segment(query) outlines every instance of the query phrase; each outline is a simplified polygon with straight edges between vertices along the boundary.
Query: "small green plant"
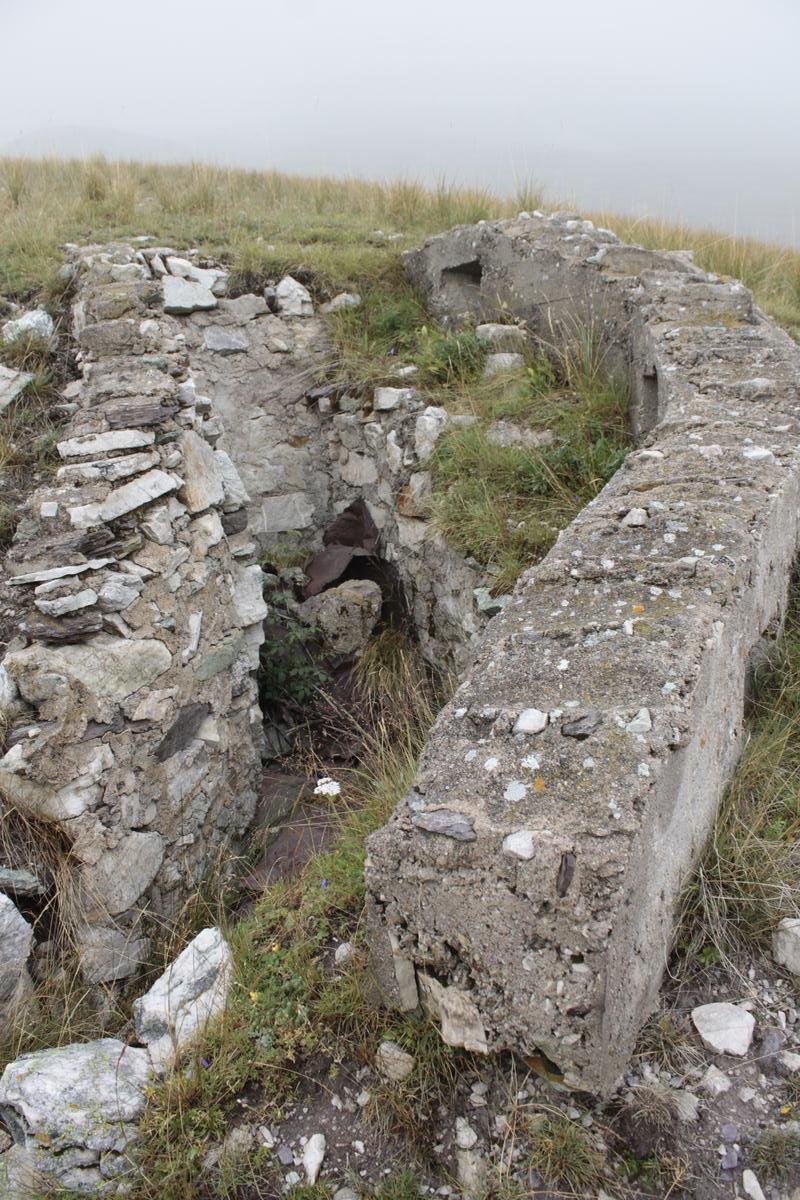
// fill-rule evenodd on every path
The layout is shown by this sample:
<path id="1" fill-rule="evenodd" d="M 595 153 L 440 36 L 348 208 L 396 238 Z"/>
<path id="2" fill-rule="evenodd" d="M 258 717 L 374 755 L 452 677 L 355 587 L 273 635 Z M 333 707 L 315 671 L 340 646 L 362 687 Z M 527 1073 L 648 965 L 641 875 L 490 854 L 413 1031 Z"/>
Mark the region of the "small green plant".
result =
<path id="1" fill-rule="evenodd" d="M 273 593 L 273 617 L 265 627 L 265 637 L 260 650 L 259 695 L 262 708 L 269 713 L 284 711 L 297 712 L 309 704 L 328 676 L 315 654 L 315 643 L 313 631 L 294 617 L 288 608 L 281 607 L 281 593 Z"/>
<path id="2" fill-rule="evenodd" d="M 469 382 L 477 376 L 485 362 L 486 351 L 472 330 L 450 331 L 424 325 L 419 333 L 413 358 L 420 371 L 421 381 L 444 385 Z"/>

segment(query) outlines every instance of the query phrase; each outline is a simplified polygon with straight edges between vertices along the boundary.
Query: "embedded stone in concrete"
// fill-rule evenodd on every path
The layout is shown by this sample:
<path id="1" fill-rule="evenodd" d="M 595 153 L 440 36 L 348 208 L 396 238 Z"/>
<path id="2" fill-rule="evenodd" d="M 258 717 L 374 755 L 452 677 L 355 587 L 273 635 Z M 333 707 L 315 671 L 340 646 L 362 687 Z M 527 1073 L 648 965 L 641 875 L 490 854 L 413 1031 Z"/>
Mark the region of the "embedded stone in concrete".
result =
<path id="1" fill-rule="evenodd" d="M 443 407 L 429 406 L 417 417 L 415 433 L 415 448 L 417 457 L 421 463 L 426 462 L 430 457 L 440 436 L 448 421 L 448 413 Z"/>
<path id="2" fill-rule="evenodd" d="M 261 528 L 256 527 L 256 532 L 274 533 L 307 528 L 311 525 L 314 512 L 314 502 L 305 492 L 293 492 L 277 496 L 264 498 L 261 507 Z"/>
<path id="3" fill-rule="evenodd" d="M 313 304 L 310 294 L 306 288 L 291 276 L 287 275 L 280 281 L 275 289 L 275 299 L 277 310 L 285 316 L 293 316 L 300 317 L 313 316 Z"/>
<path id="4" fill-rule="evenodd" d="M 205 349 L 222 355 L 245 352 L 249 350 L 249 340 L 243 330 L 216 326 L 208 326 L 204 332 L 203 344 Z"/>
<path id="5" fill-rule="evenodd" d="M 231 982 L 233 966 L 230 950 L 219 929 L 207 928 L 195 937 L 145 995 L 134 1002 L 133 1010 L 137 1036 L 147 1047 L 156 1072 L 162 1073 L 175 1062 L 183 1049 L 192 1042 L 210 1020 L 223 1011 Z"/>
<path id="6" fill-rule="evenodd" d="M 219 461 L 213 449 L 193 431 L 189 430 L 182 435 L 181 444 L 183 483 L 179 492 L 179 497 L 190 513 L 199 513 L 210 507 L 222 504 L 225 494 L 222 472 Z"/>
<path id="7" fill-rule="evenodd" d="M 414 396 L 414 390 L 409 388 L 379 387 L 374 390 L 373 401 L 373 407 L 375 411 L 386 412 L 394 410 L 401 406 Z"/>
<path id="8" fill-rule="evenodd" d="M 118 429 L 103 433 L 82 435 L 66 439 L 56 445 L 61 458 L 80 457 L 88 457 L 113 451 L 152 445 L 155 439 L 155 435 L 152 430 Z"/>
<path id="9" fill-rule="evenodd" d="M 102 522 L 111 521 L 147 504 L 154 500 L 175 490 L 179 482 L 175 477 L 161 470 L 151 470 L 131 482 L 112 491 L 105 500 L 68 509 L 72 524 L 79 528 L 87 528 Z"/>
<path id="10" fill-rule="evenodd" d="M 97 910 L 101 916 L 120 914 L 133 907 L 150 885 L 163 861 L 164 853 L 163 839 L 156 831 L 148 832 L 131 832 L 124 836 L 115 848 L 102 854 L 96 863 L 87 868 L 84 874 L 87 908 L 93 912 Z"/>

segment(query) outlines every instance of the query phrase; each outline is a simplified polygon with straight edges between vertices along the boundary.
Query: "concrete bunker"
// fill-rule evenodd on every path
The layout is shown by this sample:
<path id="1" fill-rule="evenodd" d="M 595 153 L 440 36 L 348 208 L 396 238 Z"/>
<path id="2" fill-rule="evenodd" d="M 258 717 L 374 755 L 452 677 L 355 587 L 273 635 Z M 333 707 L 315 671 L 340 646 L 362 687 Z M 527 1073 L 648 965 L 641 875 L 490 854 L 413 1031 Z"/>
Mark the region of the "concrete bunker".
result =
<path id="1" fill-rule="evenodd" d="M 33 493 L 4 588 L 16 605 L 22 636 L 3 661 L 2 696 L 14 723 L 0 782 L 15 805 L 55 824 L 70 843 L 84 915 L 79 942 L 88 979 L 110 983 L 134 973 L 144 954 L 142 915 L 173 912 L 213 858 L 248 830 L 258 793 L 263 731 L 256 679 L 267 611 L 261 562 L 321 553 L 324 531 L 361 500 L 378 534 L 381 560 L 402 584 L 406 612 L 425 655 L 467 674 L 433 728 L 414 787 L 391 823 L 371 838 L 366 883 L 376 966 L 388 995 L 404 1009 L 424 1003 L 439 1016 L 446 1041 L 480 1051 L 510 1048 L 545 1054 L 574 1086 L 608 1091 L 656 994 L 670 936 L 673 899 L 710 826 L 722 787 L 736 759 L 747 658 L 762 632 L 781 610 L 797 542 L 796 347 L 755 311 L 746 289 L 701 273 L 684 255 L 643 252 L 576 218 L 556 216 L 457 229 L 408 258 L 408 269 L 435 316 L 452 323 L 514 319 L 545 346 L 590 327 L 605 341 L 608 365 L 631 382 L 634 426 L 645 442 L 538 566 L 522 576 L 510 605 L 486 627 L 472 596 L 481 574 L 443 542 L 424 517 L 425 474 L 448 415 L 404 384 L 334 394 L 324 381 L 330 345 L 305 288 L 288 278 L 269 296 L 226 297 L 225 271 L 147 244 L 73 248 L 78 286 L 73 314 L 83 376 L 69 390 L 76 409 L 63 439 L 57 482 Z"/>

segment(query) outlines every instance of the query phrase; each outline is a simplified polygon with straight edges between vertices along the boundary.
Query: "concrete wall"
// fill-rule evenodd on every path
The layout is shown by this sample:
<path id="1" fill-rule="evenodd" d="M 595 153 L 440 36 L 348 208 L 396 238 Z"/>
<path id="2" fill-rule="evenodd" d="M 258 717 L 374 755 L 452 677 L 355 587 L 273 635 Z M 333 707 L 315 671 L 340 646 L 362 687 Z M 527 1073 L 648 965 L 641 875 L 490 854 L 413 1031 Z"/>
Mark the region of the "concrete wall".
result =
<path id="1" fill-rule="evenodd" d="M 392 1001 L 407 1009 L 424 1002 L 440 1019 L 445 1040 L 474 1049 L 545 1053 L 572 1086 L 608 1092 L 627 1061 L 639 1028 L 654 1006 L 671 940 L 676 896 L 701 849 L 740 749 L 745 678 L 751 651 L 783 607 L 798 540 L 800 350 L 756 310 L 744 286 L 700 272 L 686 255 L 646 253 L 570 215 L 536 216 L 457 229 L 408 256 L 408 270 L 437 316 L 452 321 L 523 319 L 533 336 L 554 344 L 593 324 L 608 346 L 608 361 L 632 381 L 635 426 L 649 435 L 602 492 L 563 533 L 547 557 L 519 580 L 512 603 L 488 625 L 475 662 L 432 730 L 414 786 L 386 827 L 371 837 L 366 875 L 370 932 L 378 972 Z"/>

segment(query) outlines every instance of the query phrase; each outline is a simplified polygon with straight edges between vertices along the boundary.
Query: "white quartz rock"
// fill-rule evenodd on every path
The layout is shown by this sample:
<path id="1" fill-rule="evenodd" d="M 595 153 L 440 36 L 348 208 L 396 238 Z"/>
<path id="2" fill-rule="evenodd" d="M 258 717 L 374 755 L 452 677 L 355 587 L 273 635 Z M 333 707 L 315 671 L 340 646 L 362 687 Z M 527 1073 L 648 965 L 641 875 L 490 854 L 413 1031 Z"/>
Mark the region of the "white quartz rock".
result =
<path id="1" fill-rule="evenodd" d="M 691 1015 L 692 1021 L 705 1046 L 715 1053 L 732 1055 L 742 1057 L 747 1053 L 752 1041 L 755 1024 L 753 1016 L 745 1009 L 737 1005 L 725 1002 L 701 1005 L 692 1010 Z"/>

